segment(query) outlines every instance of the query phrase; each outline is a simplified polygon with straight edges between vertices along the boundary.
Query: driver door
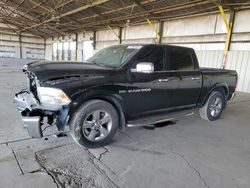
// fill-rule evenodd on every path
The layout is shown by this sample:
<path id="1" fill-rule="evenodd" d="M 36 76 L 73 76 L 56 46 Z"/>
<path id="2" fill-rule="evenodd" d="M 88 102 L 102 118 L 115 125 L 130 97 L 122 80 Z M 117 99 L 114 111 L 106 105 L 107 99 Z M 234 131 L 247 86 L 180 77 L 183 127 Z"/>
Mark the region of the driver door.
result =
<path id="1" fill-rule="evenodd" d="M 131 118 L 136 118 L 134 117 L 142 116 L 145 114 L 152 114 L 160 112 L 170 106 L 170 100 L 171 93 L 170 95 L 171 90 L 175 83 L 174 81 L 169 81 L 168 75 L 166 71 L 166 65 L 165 52 L 163 47 L 159 46 L 155 46 L 151 47 L 149 46 L 140 52 L 136 58 L 134 63 L 131 68 L 132 70 L 136 70 L 136 65 L 143 62 L 152 63 L 154 66 L 154 71 L 150 73 L 139 72 L 133 71 L 131 73 L 131 81 L 128 85 L 128 89 L 126 94 L 124 98 L 127 104 L 127 109 Z"/>

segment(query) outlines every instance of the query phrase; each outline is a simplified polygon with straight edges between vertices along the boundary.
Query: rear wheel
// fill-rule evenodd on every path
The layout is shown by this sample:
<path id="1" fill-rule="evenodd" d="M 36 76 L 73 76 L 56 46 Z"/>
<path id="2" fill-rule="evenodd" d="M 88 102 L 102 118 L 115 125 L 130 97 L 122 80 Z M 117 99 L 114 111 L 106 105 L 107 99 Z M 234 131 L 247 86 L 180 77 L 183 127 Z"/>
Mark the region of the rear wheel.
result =
<path id="1" fill-rule="evenodd" d="M 213 91 L 207 100 L 204 106 L 199 109 L 200 114 L 201 118 L 206 119 L 204 120 L 212 121 L 217 120 L 220 116 L 225 106 L 225 97 L 222 92 L 218 91 Z"/>
<path id="2" fill-rule="evenodd" d="M 103 146 L 109 143 L 112 139 L 118 127 L 118 115 L 116 110 L 111 104 L 101 100 L 91 100 L 86 103 L 82 106 L 79 109 L 74 115 L 70 124 L 70 128 L 71 134 L 76 143 L 82 146 L 89 148 L 94 148 Z"/>

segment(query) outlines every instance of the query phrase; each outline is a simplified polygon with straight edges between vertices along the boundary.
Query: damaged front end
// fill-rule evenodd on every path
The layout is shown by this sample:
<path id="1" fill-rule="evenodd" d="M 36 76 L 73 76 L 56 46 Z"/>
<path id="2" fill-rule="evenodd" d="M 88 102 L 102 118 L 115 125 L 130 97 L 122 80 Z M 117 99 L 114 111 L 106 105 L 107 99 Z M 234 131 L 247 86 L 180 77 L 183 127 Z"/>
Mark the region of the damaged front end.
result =
<path id="1" fill-rule="evenodd" d="M 41 86 L 35 76 L 30 72 L 26 72 L 28 75 L 28 89 L 23 90 L 15 95 L 14 101 L 18 110 L 20 111 L 23 123 L 25 128 L 27 128 L 29 135 L 33 138 L 39 138 L 43 137 L 42 125 L 46 123 L 46 119 L 48 125 L 56 125 L 59 131 L 60 132 L 64 131 L 65 126 L 69 118 L 68 111 L 71 100 L 67 96 L 62 90 L 56 88 L 44 87 Z"/>

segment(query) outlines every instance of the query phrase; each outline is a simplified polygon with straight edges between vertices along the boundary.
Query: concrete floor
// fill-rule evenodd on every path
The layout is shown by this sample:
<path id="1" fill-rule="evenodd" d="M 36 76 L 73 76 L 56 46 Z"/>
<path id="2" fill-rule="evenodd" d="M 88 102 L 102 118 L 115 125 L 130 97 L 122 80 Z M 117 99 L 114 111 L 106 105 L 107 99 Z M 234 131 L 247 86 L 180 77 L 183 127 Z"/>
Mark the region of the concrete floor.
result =
<path id="1" fill-rule="evenodd" d="M 123 133 L 117 133 L 112 143 L 105 147 L 93 150 L 83 149 L 73 143 L 70 137 L 56 138 L 48 131 L 45 139 L 30 139 L 25 129 L 23 129 L 19 115 L 12 102 L 14 93 L 24 87 L 26 83 L 26 79 L 21 70 L 24 62 L 9 60 L 0 60 L 0 135 L 0 187 L 107 187 L 134 187 L 138 188 L 157 187 L 184 188 L 182 187 L 198 188 L 202 187 L 219 188 L 250 187 L 250 117 L 250 94 L 238 93 L 236 98 L 230 102 L 220 120 L 213 122 L 208 122 L 200 119 L 198 115 L 179 120 L 174 124 L 153 129 L 137 128 L 129 128 Z"/>

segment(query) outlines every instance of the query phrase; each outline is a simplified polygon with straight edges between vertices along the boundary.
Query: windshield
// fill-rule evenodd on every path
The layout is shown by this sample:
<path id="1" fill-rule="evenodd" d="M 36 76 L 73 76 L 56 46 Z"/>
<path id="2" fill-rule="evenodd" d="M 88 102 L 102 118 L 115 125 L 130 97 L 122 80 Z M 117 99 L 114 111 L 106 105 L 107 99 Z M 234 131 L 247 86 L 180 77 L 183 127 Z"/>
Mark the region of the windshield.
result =
<path id="1" fill-rule="evenodd" d="M 87 62 L 97 64 L 103 66 L 114 68 L 116 68 L 122 65 L 123 64 L 131 57 L 136 53 L 138 52 L 141 47 L 142 46 L 138 46 L 134 45 L 136 46 L 114 46 L 102 49 L 91 57 L 92 58 L 87 59 Z"/>

